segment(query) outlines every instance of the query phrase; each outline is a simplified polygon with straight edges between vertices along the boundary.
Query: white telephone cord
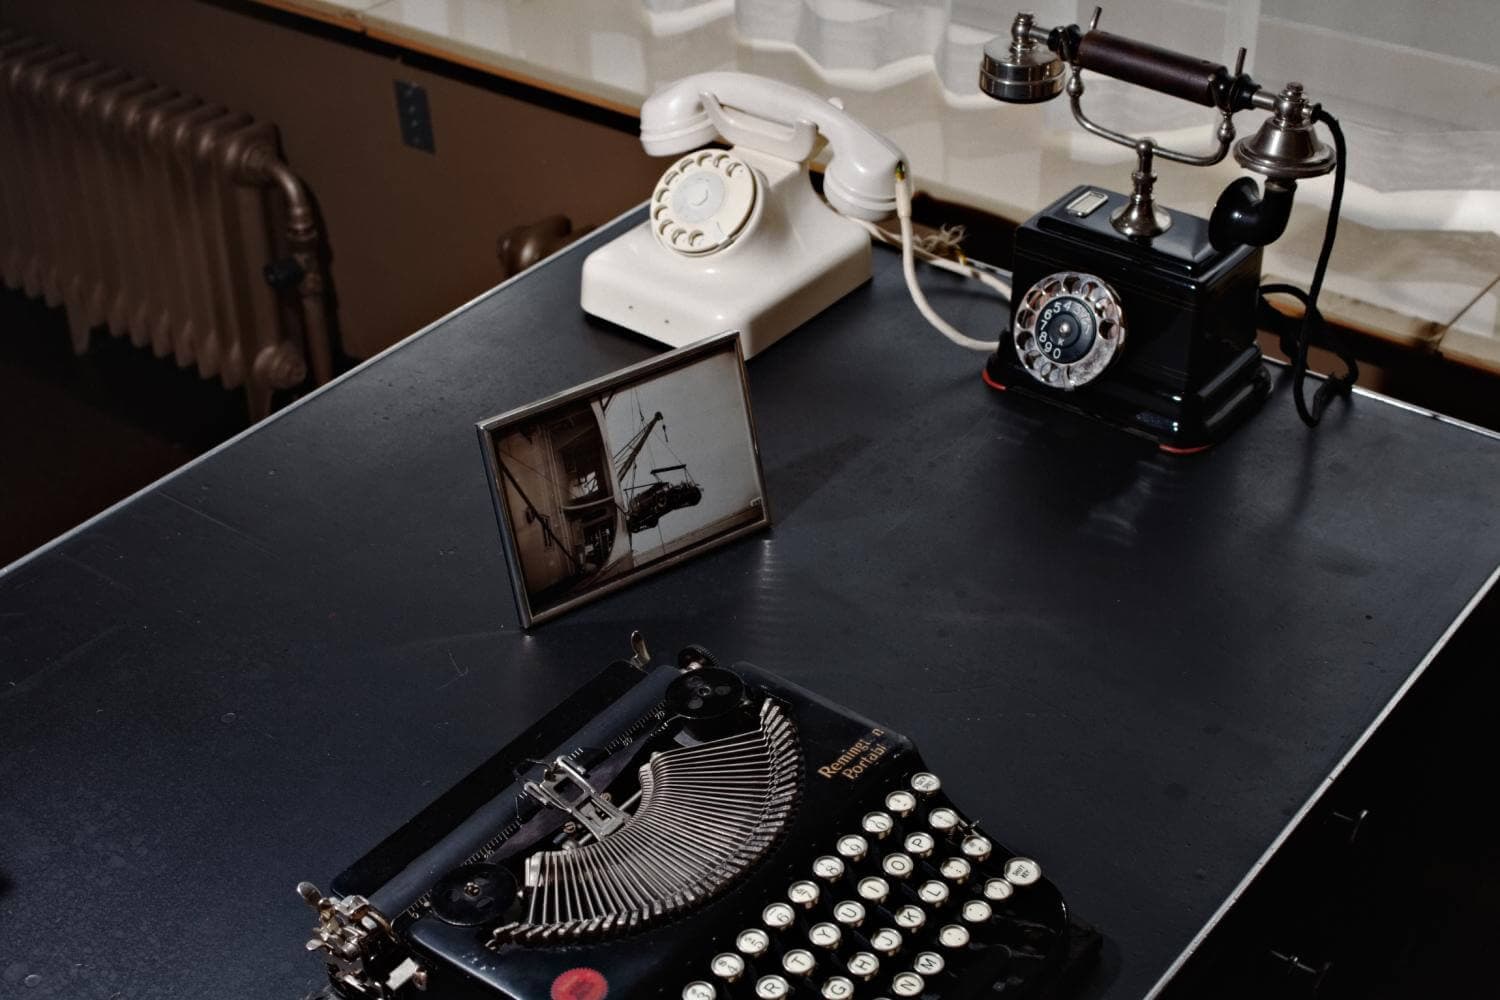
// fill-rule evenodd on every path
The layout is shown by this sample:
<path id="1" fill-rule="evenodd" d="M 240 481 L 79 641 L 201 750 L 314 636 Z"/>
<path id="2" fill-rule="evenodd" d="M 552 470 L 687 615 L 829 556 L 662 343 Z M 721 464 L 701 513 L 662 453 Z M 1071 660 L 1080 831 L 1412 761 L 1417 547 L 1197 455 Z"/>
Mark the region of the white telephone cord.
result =
<path id="1" fill-rule="evenodd" d="M 979 281 L 995 290 L 1008 302 L 1012 293 L 1012 287 L 1000 279 L 968 264 L 953 261 L 916 248 L 912 218 L 912 190 L 904 164 L 898 164 L 895 184 L 903 273 L 912 299 L 921 314 L 933 327 L 958 346 L 977 351 L 992 352 L 998 348 L 998 341 L 984 341 L 966 335 L 942 319 L 930 305 L 918 283 L 915 268 L 915 260 L 919 255 L 927 262 L 944 269 Z M 871 223 L 865 221 L 864 226 L 883 242 L 891 242 L 891 235 Z"/>

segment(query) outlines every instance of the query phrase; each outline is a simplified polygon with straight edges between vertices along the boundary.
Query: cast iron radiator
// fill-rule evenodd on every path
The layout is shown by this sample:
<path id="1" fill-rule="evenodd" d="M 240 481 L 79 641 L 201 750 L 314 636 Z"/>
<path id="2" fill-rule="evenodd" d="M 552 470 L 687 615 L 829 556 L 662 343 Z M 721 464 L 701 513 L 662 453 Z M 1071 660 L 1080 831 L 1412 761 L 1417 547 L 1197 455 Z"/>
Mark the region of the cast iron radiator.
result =
<path id="1" fill-rule="evenodd" d="M 310 371 L 319 384 L 330 378 L 332 351 L 322 237 L 308 189 L 281 157 L 276 126 L 0 27 L 0 282 L 66 310 L 75 351 L 85 351 L 92 328 L 99 326 L 233 388 L 245 386 L 252 420 L 269 413 L 273 391 L 299 386 Z"/>

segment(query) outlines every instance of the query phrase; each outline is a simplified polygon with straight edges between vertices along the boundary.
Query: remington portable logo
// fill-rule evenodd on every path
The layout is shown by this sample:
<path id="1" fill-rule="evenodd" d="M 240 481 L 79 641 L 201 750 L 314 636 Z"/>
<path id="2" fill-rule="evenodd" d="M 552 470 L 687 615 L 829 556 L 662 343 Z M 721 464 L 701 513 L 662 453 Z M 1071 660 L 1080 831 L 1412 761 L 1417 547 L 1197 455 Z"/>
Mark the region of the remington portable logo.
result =
<path id="1" fill-rule="evenodd" d="M 882 740 L 886 733 L 883 729 L 874 728 L 866 735 L 847 748 L 830 763 L 818 768 L 818 773 L 824 777 L 830 779 L 841 776 L 852 781 L 858 779 L 868 767 L 887 754 L 891 748 Z"/>

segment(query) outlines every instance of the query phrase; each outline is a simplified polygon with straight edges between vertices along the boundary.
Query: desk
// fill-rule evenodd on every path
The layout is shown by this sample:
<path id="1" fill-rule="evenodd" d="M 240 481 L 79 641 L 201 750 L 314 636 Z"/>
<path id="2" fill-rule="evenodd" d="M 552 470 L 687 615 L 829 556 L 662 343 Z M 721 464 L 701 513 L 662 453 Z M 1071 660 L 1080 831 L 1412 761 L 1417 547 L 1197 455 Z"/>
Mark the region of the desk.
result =
<path id="1" fill-rule="evenodd" d="M 137 995 L 295 997 L 321 983 L 319 964 L 300 949 L 311 916 L 292 889 L 304 877 L 322 884 L 626 648 L 628 630 L 641 628 L 661 654 L 691 641 L 779 672 L 911 735 L 961 803 L 1009 844 L 1038 858 L 1077 910 L 1109 936 L 1096 996 L 1147 996 L 1305 812 L 1494 578 L 1500 561 L 1500 445 L 1493 437 L 1361 394 L 1309 434 L 1297 421 L 1281 381 L 1263 412 L 1223 445 L 1191 459 L 1163 456 L 1107 428 L 985 389 L 978 356 L 951 347 L 921 322 L 906 295 L 895 254 L 878 250 L 876 278 L 749 366 L 774 527 L 525 634 L 517 629 L 473 422 L 651 355 L 653 346 L 589 322 L 576 307 L 583 254 L 637 219 L 633 214 L 478 300 L 0 575 L 0 979 L 6 996 L 87 998 Z M 943 273 L 923 275 L 938 309 L 971 332 L 1001 325 L 993 301 Z"/>

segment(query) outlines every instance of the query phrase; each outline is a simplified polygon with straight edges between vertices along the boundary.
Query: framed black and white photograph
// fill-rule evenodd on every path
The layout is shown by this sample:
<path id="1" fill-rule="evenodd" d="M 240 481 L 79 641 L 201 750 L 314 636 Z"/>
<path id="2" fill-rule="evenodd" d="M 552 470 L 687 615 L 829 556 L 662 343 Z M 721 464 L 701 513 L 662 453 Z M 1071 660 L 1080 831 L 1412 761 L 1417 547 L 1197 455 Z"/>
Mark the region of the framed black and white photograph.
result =
<path id="1" fill-rule="evenodd" d="M 770 523 L 739 337 L 731 331 L 660 356 L 528 406 L 482 421 L 478 426 L 522 625 L 528 627 Z"/>

